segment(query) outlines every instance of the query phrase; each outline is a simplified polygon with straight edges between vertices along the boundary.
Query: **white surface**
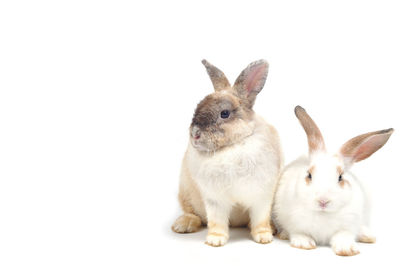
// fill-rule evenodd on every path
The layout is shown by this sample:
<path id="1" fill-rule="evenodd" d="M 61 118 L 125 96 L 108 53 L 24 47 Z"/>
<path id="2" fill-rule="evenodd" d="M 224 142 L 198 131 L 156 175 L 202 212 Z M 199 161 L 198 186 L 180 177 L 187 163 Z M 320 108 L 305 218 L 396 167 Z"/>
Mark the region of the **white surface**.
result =
<path id="1" fill-rule="evenodd" d="M 148 1 L 143 3 L 128 1 L 3 1 L 0 5 L 0 265 L 145 265 L 153 262 L 178 265 L 252 264 L 263 265 L 281 264 L 334 265 L 374 265 L 386 261 L 394 265 L 399 263 L 398 253 L 400 185 L 398 165 L 399 151 L 399 131 L 400 47 L 398 7 L 396 1 L 267 1 L 235 3 L 231 1 L 202 1 L 196 4 L 185 1 Z M 206 230 L 190 235 L 177 235 L 170 230 L 170 225 L 180 213 L 177 200 L 179 166 L 187 141 L 187 131 L 195 106 L 213 88 L 200 61 L 203 57 L 224 71 L 232 82 L 244 67 L 253 60 L 264 58 L 270 62 L 270 72 L 264 89 L 257 99 L 255 110 L 276 126 L 281 136 L 287 163 L 306 151 L 306 137 L 293 113 L 294 105 L 301 104 L 316 121 L 325 137 L 328 147 L 337 147 L 353 136 L 370 131 L 392 127 L 397 130 L 384 148 L 354 169 L 373 188 L 375 209 L 372 214 L 373 227 L 378 239 L 377 245 L 360 245 L 361 254 L 351 258 L 339 258 L 328 248 L 305 251 L 292 248 L 285 242 L 277 240 L 267 246 L 254 243 L 245 229 L 232 230 L 231 239 L 225 247 L 215 248 L 204 245 Z"/>

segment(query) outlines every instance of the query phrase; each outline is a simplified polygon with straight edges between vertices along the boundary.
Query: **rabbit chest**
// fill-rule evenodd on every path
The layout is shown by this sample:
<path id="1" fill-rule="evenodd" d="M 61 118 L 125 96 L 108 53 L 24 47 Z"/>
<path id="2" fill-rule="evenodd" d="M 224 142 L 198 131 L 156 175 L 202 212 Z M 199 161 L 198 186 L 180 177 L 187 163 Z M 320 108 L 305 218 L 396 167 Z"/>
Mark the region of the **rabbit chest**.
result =
<path id="1" fill-rule="evenodd" d="M 208 198 L 224 200 L 229 200 L 230 202 L 247 205 L 246 203 L 262 195 L 267 195 L 273 192 L 278 174 L 279 166 L 277 154 L 273 153 L 264 136 L 260 135 L 252 135 L 241 142 L 223 149 L 214 153 L 200 153 L 190 145 L 188 151 L 190 153 L 189 170 L 192 177 L 198 185 L 204 198 Z"/>
<path id="2" fill-rule="evenodd" d="M 357 234 L 357 233 L 361 226 L 361 216 L 359 215 L 359 211 L 354 211 L 354 206 L 346 206 L 338 212 L 331 213 L 317 212 L 312 210 L 308 210 L 303 207 L 305 206 L 300 204 L 295 207 L 291 208 L 291 214 L 285 222 L 287 228 L 292 228 L 289 230 L 296 232 L 302 232 L 310 236 L 319 244 L 328 244 L 333 235 L 339 231 L 344 230 Z"/>

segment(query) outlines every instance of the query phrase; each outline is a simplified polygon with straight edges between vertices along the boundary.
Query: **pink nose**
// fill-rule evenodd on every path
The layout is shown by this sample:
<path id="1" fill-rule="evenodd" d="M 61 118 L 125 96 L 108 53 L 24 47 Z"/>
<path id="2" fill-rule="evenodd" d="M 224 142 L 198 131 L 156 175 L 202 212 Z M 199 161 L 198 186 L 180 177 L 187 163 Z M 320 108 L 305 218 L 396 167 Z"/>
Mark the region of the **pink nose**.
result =
<path id="1" fill-rule="evenodd" d="M 199 139 L 201 135 L 201 131 L 200 130 L 197 126 L 193 126 L 191 133 L 192 137 L 196 140 L 198 140 Z"/>
<path id="2" fill-rule="evenodd" d="M 322 208 L 326 208 L 330 201 L 325 199 L 320 199 L 319 201 L 318 199 L 319 206 Z"/>

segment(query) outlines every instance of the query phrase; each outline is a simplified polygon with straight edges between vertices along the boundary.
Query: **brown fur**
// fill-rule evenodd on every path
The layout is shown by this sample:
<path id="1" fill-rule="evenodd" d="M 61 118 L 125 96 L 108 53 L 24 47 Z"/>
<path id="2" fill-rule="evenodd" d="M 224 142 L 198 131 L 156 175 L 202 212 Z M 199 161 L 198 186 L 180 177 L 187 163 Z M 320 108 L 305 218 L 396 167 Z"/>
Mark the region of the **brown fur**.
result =
<path id="1" fill-rule="evenodd" d="M 198 231 L 201 227 L 201 218 L 193 214 L 187 213 L 185 213 L 177 219 L 171 228 L 174 232 L 179 233 L 192 233 Z"/>
<path id="2" fill-rule="evenodd" d="M 350 250 L 341 250 L 336 252 L 336 255 L 343 256 L 352 256 L 356 255 L 360 253 L 358 250 L 348 249 Z"/>
<path id="3" fill-rule="evenodd" d="M 343 188 L 347 185 L 348 186 L 350 186 L 350 184 L 347 180 L 343 179 L 339 182 L 340 187 Z"/>
<path id="4" fill-rule="evenodd" d="M 343 156 L 348 158 L 352 158 L 352 161 L 357 162 L 365 159 L 372 155 L 375 152 L 385 145 L 394 130 L 391 127 L 390 129 L 382 130 L 368 133 L 357 136 L 351 139 L 345 143 L 342 147 L 340 151 Z"/>
<path id="5" fill-rule="evenodd" d="M 204 204 L 199 190 L 196 184 L 192 178 L 188 169 L 187 164 L 185 158 L 182 163 L 181 175 L 184 177 L 180 185 L 178 198 L 182 209 L 185 213 L 193 214 L 200 217 L 203 224 L 207 223 Z"/>
<path id="6" fill-rule="evenodd" d="M 257 225 L 253 226 L 251 224 L 251 234 L 254 240 L 255 240 L 259 243 L 264 244 L 271 242 L 273 231 L 273 230 L 271 227 L 270 219 L 269 217 Z M 271 240 L 270 238 L 269 236 L 271 236 Z"/>
<path id="7" fill-rule="evenodd" d="M 202 60 L 203 65 L 205 66 L 208 74 L 213 84 L 215 91 L 221 91 L 219 90 L 229 89 L 231 86 L 228 80 L 223 72 L 216 67 L 205 60 Z"/>
<path id="8" fill-rule="evenodd" d="M 235 143 L 252 134 L 252 128 L 249 128 L 249 122 L 253 117 L 252 107 L 255 101 L 257 94 L 262 90 L 267 76 L 268 68 L 268 62 L 261 60 L 251 63 L 240 75 L 231 89 L 231 87 L 223 72 L 205 60 L 203 62 L 212 81 L 216 92 L 205 97 L 198 105 L 195 111 L 190 129 L 193 134 L 193 128 L 198 138 L 196 141 L 208 151 L 212 152 Z M 228 110 L 230 114 L 229 118 L 221 118 L 220 115 L 223 110 Z"/>
<path id="9" fill-rule="evenodd" d="M 271 220 L 267 219 L 266 220 L 259 224 L 251 228 L 251 233 L 254 234 L 267 232 L 271 233 L 273 232 L 271 226 L 270 221 Z"/>
<path id="10" fill-rule="evenodd" d="M 368 236 L 362 235 L 358 237 L 358 241 L 362 243 L 367 243 L 371 244 L 376 242 L 376 238 L 371 236 Z"/>
<path id="11" fill-rule="evenodd" d="M 215 92 L 205 97 L 198 105 L 195 111 L 190 128 L 191 136 L 191 145 L 201 153 L 206 152 L 201 156 L 207 156 L 230 145 L 240 142 L 245 138 L 253 134 L 255 129 L 262 129 L 264 134 L 271 138 L 268 148 L 276 151 L 280 155 L 278 163 L 282 168 L 283 158 L 278 135 L 275 129 L 256 116 L 251 108 L 258 93 L 262 90 L 267 74 L 268 65 L 265 61 L 261 60 L 249 65 L 243 72 L 232 89 L 222 72 L 207 62 L 203 62 L 214 86 Z M 190 173 L 186 153 L 182 165 L 180 181 L 179 200 L 184 212 L 183 219 L 178 218 L 175 225 L 180 226 L 191 223 L 199 218 L 203 224 L 207 224 L 211 241 L 207 240 L 206 244 L 219 246 L 224 243 L 224 239 L 217 239 L 221 237 L 228 237 L 229 227 L 246 226 L 250 223 L 249 211 L 238 205 L 232 208 L 229 218 L 229 224 L 225 225 L 216 224 L 212 221 L 208 221 L 203 200 L 200 192 Z M 268 222 L 252 230 L 264 236 L 255 241 L 262 242 L 268 240 L 264 235 L 273 231 Z M 230 118 L 221 118 L 222 110 L 230 110 Z M 242 89 L 246 89 L 246 93 L 242 93 Z"/>
<path id="12" fill-rule="evenodd" d="M 308 171 L 312 176 L 314 173 L 315 167 L 314 165 L 310 167 Z"/>
<path id="13" fill-rule="evenodd" d="M 350 186 L 350 183 L 348 182 L 349 181 L 342 178 L 341 182 L 340 180 L 339 183 L 340 187 L 343 188 L 347 185 L 348 186 Z M 337 172 L 338 176 L 343 175 L 344 170 L 343 169 L 341 166 L 337 166 Z"/>
<path id="14" fill-rule="evenodd" d="M 271 219 L 270 223 L 272 234 L 275 235 L 279 232 L 278 231 L 272 220 Z"/>
<path id="15" fill-rule="evenodd" d="M 311 166 L 309 170 L 308 171 L 309 175 L 310 173 L 311 175 L 312 176 L 315 169 L 315 166 Z M 309 179 L 307 175 L 305 178 L 305 181 L 308 186 L 312 181 L 310 178 Z"/>
<path id="16" fill-rule="evenodd" d="M 300 106 L 296 106 L 295 110 L 295 114 L 298 119 L 300 122 L 306 133 L 308 141 L 309 151 L 310 154 L 316 151 L 321 150 L 325 150 L 325 144 L 321 133 L 319 129 L 315 123 L 307 113 L 304 108 Z"/>
<path id="17" fill-rule="evenodd" d="M 231 94 L 225 93 L 214 93 L 207 96 L 198 104 L 193 117 L 192 122 L 192 126 L 195 125 L 203 129 L 214 126 L 213 130 L 217 129 L 214 125 L 230 121 L 234 119 L 242 119 L 249 120 L 251 117 L 248 112 L 244 112 L 240 110 L 240 102 L 236 97 Z M 223 110 L 228 110 L 232 112 L 229 118 L 223 120 L 219 119 L 220 113 Z"/>
<path id="18" fill-rule="evenodd" d="M 208 228 L 214 229 L 210 231 L 225 231 L 227 229 L 226 226 L 219 224 L 218 224 L 214 222 L 211 221 L 207 223 Z"/>
<path id="19" fill-rule="evenodd" d="M 178 217 L 174 223 L 171 228 L 174 232 L 181 233 L 190 233 L 198 231 L 201 227 L 201 225 L 206 223 L 206 218 L 204 206 L 202 201 L 201 196 L 196 184 L 192 179 L 186 165 L 185 160 L 183 160 L 181 172 L 181 175 L 185 177 L 184 181 L 185 183 L 181 183 L 178 196 L 179 202 L 184 213 L 182 216 Z"/>
<path id="20" fill-rule="evenodd" d="M 236 94 L 245 101 L 246 106 L 251 109 L 254 104 L 257 95 L 262 89 L 265 83 L 267 77 L 268 71 L 269 66 L 267 62 L 263 60 L 259 60 L 252 63 L 245 69 L 241 73 L 236 80 L 234 84 L 233 88 Z"/>
<path id="21" fill-rule="evenodd" d="M 344 172 L 342 167 L 341 166 L 337 166 L 337 171 L 338 175 L 342 175 L 343 173 Z"/>
<path id="22" fill-rule="evenodd" d="M 210 235 L 216 236 L 220 236 L 225 237 L 226 235 L 227 234 L 212 232 L 207 233 Z"/>
<path id="23" fill-rule="evenodd" d="M 215 223 L 216 222 L 209 221 L 207 225 L 208 229 L 208 235 L 221 236 L 227 237 L 229 233 L 228 231 L 229 229 L 227 226 Z"/>
<path id="24" fill-rule="evenodd" d="M 248 122 L 252 119 L 254 114 L 252 110 L 242 107 L 240 103 L 240 99 L 231 93 L 230 90 L 226 90 L 225 93 L 217 92 L 207 96 L 198 104 L 193 117 L 190 130 L 192 131 L 195 126 L 200 130 L 201 137 L 198 141 L 210 151 L 215 151 L 238 142 L 253 133 L 253 128 L 250 128 Z M 230 115 L 228 118 L 222 119 L 219 114 L 224 110 L 230 110 Z"/>

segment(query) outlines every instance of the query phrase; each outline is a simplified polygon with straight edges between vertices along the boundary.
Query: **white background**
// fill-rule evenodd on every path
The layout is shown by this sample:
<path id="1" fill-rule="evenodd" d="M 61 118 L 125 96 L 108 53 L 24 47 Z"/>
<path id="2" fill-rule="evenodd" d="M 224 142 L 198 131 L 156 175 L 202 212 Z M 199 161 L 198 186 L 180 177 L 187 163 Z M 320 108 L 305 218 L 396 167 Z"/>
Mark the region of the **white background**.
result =
<path id="1" fill-rule="evenodd" d="M 326 246 L 308 252 L 291 248 L 286 241 L 277 240 L 265 246 L 251 241 L 247 229 L 232 230 L 229 243 L 220 249 L 204 245 L 206 230 L 190 235 L 177 235 L 169 228 L 180 212 L 177 200 L 179 167 L 187 143 L 188 129 L 195 106 L 207 94 L 212 92 L 212 86 L 200 61 L 205 58 L 224 71 L 232 82 L 249 62 L 262 58 L 269 60 L 270 70 L 265 87 L 257 99 L 255 110 L 276 127 L 280 134 L 287 163 L 307 151 L 305 135 L 293 113 L 294 106 L 301 103 L 319 125 L 329 147 L 334 150 L 351 137 L 366 132 L 392 127 L 399 130 L 400 48 L 400 11 L 397 1 L 199 1 L 107 1 L 1 1 L 0 6 L 0 265 L 140 265 L 168 263 L 176 265 L 253 265 L 294 264 L 321 265 L 363 265 L 389 263 L 393 265 L 400 262 L 398 254 L 400 189 L 399 172 L 399 131 L 395 132 L 385 147 L 366 161 L 358 164 L 354 169 L 374 190 L 373 228 L 379 241 L 373 245 L 361 244 L 361 255 L 350 258 L 338 257 Z"/>

